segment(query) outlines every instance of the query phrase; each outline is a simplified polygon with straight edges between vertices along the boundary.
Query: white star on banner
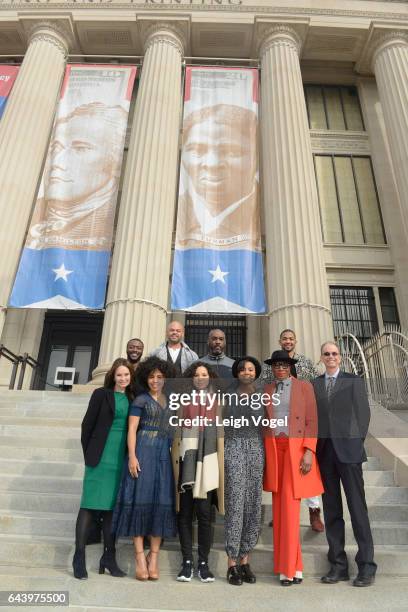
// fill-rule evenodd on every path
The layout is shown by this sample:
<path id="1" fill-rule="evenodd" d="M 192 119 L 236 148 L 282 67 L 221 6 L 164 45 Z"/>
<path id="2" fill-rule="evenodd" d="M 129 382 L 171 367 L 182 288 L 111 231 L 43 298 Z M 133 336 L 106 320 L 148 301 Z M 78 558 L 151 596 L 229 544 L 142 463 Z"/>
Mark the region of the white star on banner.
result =
<path id="1" fill-rule="evenodd" d="M 56 275 L 54 281 L 54 282 L 60 278 L 67 282 L 67 276 L 73 272 L 72 270 L 67 270 L 63 262 L 58 269 L 52 269 L 52 270 Z"/>
<path id="2" fill-rule="evenodd" d="M 225 284 L 225 280 L 224 277 L 230 273 L 228 272 L 223 272 L 218 264 L 216 270 L 208 270 L 209 273 L 213 275 L 211 282 L 220 281 Z"/>

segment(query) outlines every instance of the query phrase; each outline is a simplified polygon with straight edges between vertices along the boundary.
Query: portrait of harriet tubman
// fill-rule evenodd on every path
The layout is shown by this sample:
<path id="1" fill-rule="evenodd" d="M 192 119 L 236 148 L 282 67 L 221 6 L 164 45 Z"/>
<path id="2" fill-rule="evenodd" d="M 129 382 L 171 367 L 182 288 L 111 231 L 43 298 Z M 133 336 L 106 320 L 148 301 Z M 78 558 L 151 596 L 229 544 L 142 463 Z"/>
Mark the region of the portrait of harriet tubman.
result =
<path id="1" fill-rule="evenodd" d="M 259 239 L 258 181 L 257 172 L 257 117 L 253 111 L 234 105 L 219 104 L 194 111 L 184 119 L 182 161 L 182 184 L 185 190 L 180 189 L 178 209 L 177 247 L 206 247 L 217 246 L 229 248 L 260 248 Z"/>

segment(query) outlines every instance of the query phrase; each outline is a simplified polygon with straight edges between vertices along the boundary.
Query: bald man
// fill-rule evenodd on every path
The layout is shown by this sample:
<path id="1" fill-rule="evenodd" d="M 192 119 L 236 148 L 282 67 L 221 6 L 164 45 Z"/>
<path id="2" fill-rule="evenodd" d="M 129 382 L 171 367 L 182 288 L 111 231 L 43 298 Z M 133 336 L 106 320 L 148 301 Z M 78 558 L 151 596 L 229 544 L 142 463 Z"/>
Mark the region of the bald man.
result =
<path id="1" fill-rule="evenodd" d="M 163 343 L 151 353 L 151 356 L 156 356 L 165 361 L 171 364 L 175 367 L 177 375 L 180 376 L 193 362 L 198 360 L 198 356 L 184 341 L 184 327 L 179 321 L 171 321 L 167 327 L 166 334 L 166 341 Z"/>
<path id="2" fill-rule="evenodd" d="M 220 378 L 225 379 L 232 379 L 232 367 L 234 360 L 225 355 L 226 343 L 226 338 L 223 330 L 217 328 L 210 330 L 208 337 L 208 354 L 199 360 L 208 364 L 216 371 Z"/>

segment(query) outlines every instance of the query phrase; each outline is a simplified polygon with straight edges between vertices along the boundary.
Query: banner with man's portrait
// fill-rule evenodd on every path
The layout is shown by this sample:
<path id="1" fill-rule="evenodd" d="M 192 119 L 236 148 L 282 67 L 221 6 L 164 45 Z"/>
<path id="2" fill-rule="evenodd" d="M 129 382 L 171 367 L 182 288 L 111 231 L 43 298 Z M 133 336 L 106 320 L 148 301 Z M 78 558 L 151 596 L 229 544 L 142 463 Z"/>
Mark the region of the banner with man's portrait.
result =
<path id="1" fill-rule="evenodd" d="M 176 237 L 172 285 L 172 309 L 200 312 L 264 313 L 265 305 L 260 226 L 257 129 L 258 125 L 258 70 L 247 68 L 187 67 L 184 102 L 183 132 Z"/>
<path id="2" fill-rule="evenodd" d="M 4 112 L 7 101 L 10 93 L 18 74 L 19 66 L 7 65 L 0 65 L 0 119 Z"/>
<path id="3" fill-rule="evenodd" d="M 67 67 L 41 182 L 9 305 L 13 307 L 66 309 L 103 309 L 105 301 L 106 285 L 112 242 L 116 206 L 130 103 L 137 68 L 133 66 L 90 65 L 71 65 Z"/>

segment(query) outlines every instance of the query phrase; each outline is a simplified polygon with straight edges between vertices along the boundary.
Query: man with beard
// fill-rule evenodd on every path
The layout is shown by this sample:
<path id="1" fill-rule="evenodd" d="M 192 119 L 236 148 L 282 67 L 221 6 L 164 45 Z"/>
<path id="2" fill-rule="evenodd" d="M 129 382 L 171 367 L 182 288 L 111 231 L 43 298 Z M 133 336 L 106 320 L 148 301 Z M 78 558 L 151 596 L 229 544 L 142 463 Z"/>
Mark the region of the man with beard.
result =
<path id="1" fill-rule="evenodd" d="M 128 341 L 126 348 L 127 359 L 132 368 L 133 373 L 132 380 L 132 390 L 135 396 L 142 392 L 144 390 L 142 386 L 136 381 L 136 373 L 140 363 L 144 350 L 144 343 L 138 338 L 133 338 Z"/>
<path id="2" fill-rule="evenodd" d="M 199 360 L 210 365 L 217 373 L 221 379 L 231 379 L 233 378 L 231 369 L 234 362 L 235 361 L 225 355 L 226 341 L 225 333 L 219 328 L 210 330 L 208 337 L 208 354 Z"/>

